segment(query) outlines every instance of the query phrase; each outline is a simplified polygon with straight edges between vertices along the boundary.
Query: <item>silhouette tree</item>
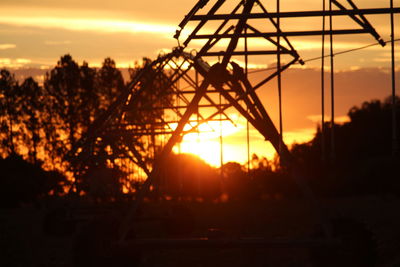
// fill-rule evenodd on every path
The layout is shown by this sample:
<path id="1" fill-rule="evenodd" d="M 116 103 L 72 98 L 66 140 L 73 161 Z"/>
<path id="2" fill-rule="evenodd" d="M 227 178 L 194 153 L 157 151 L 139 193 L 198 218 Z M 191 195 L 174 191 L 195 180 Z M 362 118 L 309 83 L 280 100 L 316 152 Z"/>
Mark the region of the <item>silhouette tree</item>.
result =
<path id="1" fill-rule="evenodd" d="M 348 161 L 359 160 L 374 157 L 389 155 L 391 154 L 391 149 L 392 117 L 391 119 L 392 110 L 391 99 L 388 98 L 384 103 L 378 100 L 373 100 L 362 103 L 361 107 L 354 106 L 349 110 L 348 114 L 350 121 L 340 125 L 335 125 L 335 136 L 338 140 L 336 147 L 338 156 L 337 160 L 342 163 Z M 316 148 L 321 144 L 321 133 L 319 127 L 318 131 L 311 144 Z M 330 147 L 328 144 L 330 137 L 331 127 L 328 123 L 326 126 L 327 132 L 326 142 L 327 154 L 329 154 Z M 400 106 L 398 98 L 396 107 L 399 112 Z M 397 122 L 397 127 L 400 128 Z"/>
<path id="2" fill-rule="evenodd" d="M 125 175 L 121 168 L 121 164 L 117 164 L 116 161 L 120 156 L 120 149 L 123 145 L 121 138 L 115 138 L 117 136 L 105 131 L 100 136 L 93 145 L 90 159 L 86 163 L 85 169 L 81 171 L 79 175 L 82 180 L 82 184 L 81 188 L 95 198 L 101 200 L 119 197 L 122 193 L 122 184 L 125 182 L 123 178 Z M 106 58 L 103 63 L 102 67 L 95 73 L 92 69 L 92 74 L 86 83 L 88 85 L 86 90 L 91 96 L 92 102 L 89 106 L 91 110 L 87 110 L 86 114 L 90 114 L 90 119 L 87 119 L 87 127 L 91 125 L 92 121 L 109 107 L 115 101 L 125 88 L 123 78 L 121 72 L 116 67 L 115 61 L 110 58 Z M 85 65 L 80 68 L 90 70 Z"/>
<path id="3" fill-rule="evenodd" d="M 88 183 L 82 180 L 90 176 L 87 174 L 96 172 L 91 168 L 105 168 L 108 154 L 105 151 L 108 145 L 103 142 L 94 144 L 93 153 L 90 160 L 83 166 L 75 166 L 70 164 L 76 162 L 66 157 L 67 153 L 76 145 L 78 140 L 87 130 L 93 121 L 112 101 L 117 95 L 123 84 L 122 77 L 119 71 L 116 70 L 114 61 L 110 59 L 106 59 L 104 64 L 99 73 L 94 69 L 90 68 L 85 61 L 81 67 L 74 61 L 70 55 L 64 55 L 54 68 L 46 76 L 44 85 L 50 98 L 47 113 L 48 123 L 56 126 L 47 133 L 48 141 L 51 145 L 51 153 L 55 153 L 54 157 L 60 159 L 68 161 L 69 167 L 73 170 L 76 183 L 76 188 L 78 191 L 86 188 Z M 119 77 L 118 88 L 113 85 L 115 77 Z M 108 139 L 102 138 L 103 141 Z"/>
<path id="4" fill-rule="evenodd" d="M 20 104 L 21 100 L 21 93 L 20 88 L 17 82 L 12 74 L 6 69 L 2 69 L 0 72 L 0 131 L 1 149 L 0 153 L 5 156 L 18 152 L 17 140 L 20 136 L 20 132 L 18 126 L 20 122 L 21 116 Z"/>
<path id="5" fill-rule="evenodd" d="M 32 203 L 51 194 L 59 194 L 63 192 L 63 187 L 66 182 L 66 178 L 59 173 L 53 171 L 49 172 L 44 171 L 39 164 L 33 164 L 26 161 L 20 156 L 15 154 L 13 154 L 4 159 L 0 159 L 0 170 L 1 174 L 0 185 L 0 203 L 1 207 L 6 207 L 8 208 L 17 207 L 21 204 L 26 203 Z"/>
<path id="6" fill-rule="evenodd" d="M 55 68 L 46 74 L 44 85 L 51 101 L 48 108 L 50 124 L 57 125 L 57 133 L 53 136 L 56 140 L 52 140 L 53 150 L 57 155 L 59 157 L 63 157 L 76 143 L 84 127 L 83 122 L 86 115 L 82 113 L 84 107 L 86 108 L 92 100 L 84 98 L 88 95 L 83 91 L 80 82 L 80 70 L 78 64 L 74 61 L 70 55 L 64 55 L 58 62 Z"/>
<path id="7" fill-rule="evenodd" d="M 45 103 L 44 98 L 45 97 L 43 88 L 39 86 L 37 82 L 33 80 L 33 78 L 29 76 L 22 84 L 20 88 L 21 92 L 23 95 L 21 106 L 21 112 L 23 117 L 23 121 L 24 127 L 26 131 L 24 135 L 24 140 L 23 145 L 29 150 L 28 155 L 29 160 L 34 163 L 38 163 L 38 151 L 42 141 L 41 137 L 43 136 L 44 123 L 42 115 L 44 110 Z"/>
<path id="8" fill-rule="evenodd" d="M 115 191 L 120 191 L 121 184 L 117 185 L 110 180 L 121 182 L 121 163 L 117 161 L 121 154 L 122 148 L 126 142 L 141 143 L 143 155 L 149 163 L 157 152 L 157 140 L 154 136 L 150 141 L 133 136 L 125 137 L 104 131 L 92 146 L 90 159 L 81 166 L 74 166 L 74 161 L 66 156 L 89 127 L 96 117 L 109 107 L 126 88 L 121 73 L 116 67 L 115 61 L 110 58 L 105 58 L 102 67 L 98 70 L 90 68 L 85 61 L 80 67 L 68 54 L 61 57 L 56 66 L 46 74 L 43 88 L 31 78 L 26 79 L 20 87 L 8 70 L 1 70 L 0 113 L 1 124 L 0 139 L 2 143 L 1 154 L 5 157 L 10 154 L 28 151 L 24 157 L 35 163 L 39 163 L 39 159 L 44 160 L 46 168 L 56 168 L 64 171 L 68 168 L 73 171 L 77 190 L 89 190 L 88 186 L 95 183 L 83 179 L 93 180 L 94 174 L 99 174 L 98 170 L 103 170 L 110 178 L 104 179 L 102 175 L 99 179 L 115 185 Z M 143 77 L 142 84 L 147 87 L 136 108 L 126 111 L 127 123 L 138 124 L 144 121 L 147 125 L 154 125 L 154 122 L 162 120 L 163 110 L 157 107 L 171 102 L 170 85 L 166 85 L 166 74 L 159 75 L 155 72 Z M 130 71 L 135 72 L 151 63 L 150 60 L 144 60 L 144 64 L 136 67 Z M 119 129 L 117 120 L 114 129 Z"/>
<path id="9" fill-rule="evenodd" d="M 252 159 L 252 164 L 253 168 L 250 170 L 250 174 L 248 175 L 250 179 L 250 188 L 251 194 L 248 195 L 253 199 L 278 198 L 279 199 L 283 197 L 288 198 L 298 197 L 300 193 L 294 181 L 290 178 L 286 168 L 278 163 L 280 161 L 276 156 L 273 162 L 264 157 L 260 158 L 255 154 L 253 154 Z"/>
<path id="10" fill-rule="evenodd" d="M 80 77 L 79 76 L 80 82 L 79 81 L 80 89 L 79 97 L 81 98 L 82 104 L 77 107 L 78 112 L 81 113 L 81 123 L 80 127 L 83 127 L 82 132 L 91 124 L 100 111 L 101 100 L 102 102 L 100 90 L 97 85 L 96 82 L 97 73 L 95 69 L 89 67 L 87 62 L 83 62 L 82 66 L 79 67 Z"/>
<path id="11" fill-rule="evenodd" d="M 90 166 L 82 178 L 82 184 L 80 185 L 81 189 L 85 192 L 96 201 L 105 202 L 103 201 L 118 200 L 122 196 L 123 192 L 123 184 L 121 180 L 126 174 L 117 168 L 112 168 L 104 164 L 97 166 Z"/>
<path id="12" fill-rule="evenodd" d="M 296 158 L 300 159 L 302 164 L 307 172 L 312 184 L 316 191 L 322 194 L 358 194 L 392 192 L 399 192 L 400 183 L 393 176 L 398 170 L 398 158 L 391 157 L 392 136 L 392 108 L 391 99 L 387 99 L 383 103 L 378 100 L 374 100 L 365 102 L 359 107 L 355 106 L 349 110 L 348 114 L 350 121 L 340 125 L 335 125 L 336 152 L 337 156 L 334 165 L 327 165 L 319 164 L 321 161 L 321 154 L 320 150 L 322 139 L 322 135 L 319 127 L 314 138 L 310 143 L 297 145 L 293 147 L 292 152 Z M 330 139 L 331 127 L 328 123 L 325 127 L 327 131 L 325 137 L 325 144 L 328 156 L 330 147 L 328 143 Z M 400 112 L 400 102 L 398 97 L 396 103 L 397 112 Z M 397 132 L 399 132 L 400 119 L 397 117 Z"/>
<path id="13" fill-rule="evenodd" d="M 97 71 L 96 75 L 95 84 L 99 91 L 100 95 L 100 101 L 99 105 L 102 110 L 105 110 L 109 105 L 115 101 L 117 97 L 121 94 L 125 87 L 122 75 L 119 69 L 116 68 L 116 64 L 114 60 L 110 58 L 106 58 L 103 62 L 102 67 Z"/>
<path id="14" fill-rule="evenodd" d="M 243 166 L 238 163 L 234 162 L 229 162 L 223 165 L 224 176 L 223 177 L 223 186 L 224 190 L 229 196 L 229 200 L 239 200 L 248 199 L 251 193 L 250 186 L 250 178 L 244 170 Z"/>

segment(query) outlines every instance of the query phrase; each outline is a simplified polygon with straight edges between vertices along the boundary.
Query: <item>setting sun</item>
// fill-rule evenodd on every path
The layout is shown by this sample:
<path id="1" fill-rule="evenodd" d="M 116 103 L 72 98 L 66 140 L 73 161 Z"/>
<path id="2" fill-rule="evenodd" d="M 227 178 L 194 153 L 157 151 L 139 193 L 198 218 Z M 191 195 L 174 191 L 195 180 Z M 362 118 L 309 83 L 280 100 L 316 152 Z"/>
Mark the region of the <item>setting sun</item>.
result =
<path id="1" fill-rule="evenodd" d="M 263 138 L 256 130 L 251 127 L 249 129 L 249 143 L 247 147 L 247 125 L 244 118 L 235 114 L 229 114 L 233 122 L 229 121 L 210 121 L 199 126 L 199 131 L 186 134 L 183 138 L 182 142 L 176 145 L 173 149 L 174 153 L 188 153 L 196 155 L 212 166 L 219 167 L 228 162 L 237 162 L 244 164 L 249 161 L 249 156 L 256 154 L 261 157 L 265 157 L 271 161 L 276 153 L 272 145 Z M 309 141 L 313 135 L 306 131 L 301 133 L 287 133 L 285 135 L 290 143 L 302 140 Z M 192 128 L 187 124 L 186 130 Z"/>
<path id="2" fill-rule="evenodd" d="M 221 137 L 223 142 L 224 138 L 233 135 L 241 130 L 241 127 L 233 125 L 231 121 L 210 121 L 200 125 L 198 131 L 186 134 L 183 138 L 182 142 L 174 147 L 174 153 L 190 153 L 198 156 L 204 160 L 208 163 L 213 166 L 220 166 L 221 162 Z M 225 148 L 226 144 L 222 143 L 223 149 L 227 149 Z M 186 129 L 191 128 L 187 125 Z"/>

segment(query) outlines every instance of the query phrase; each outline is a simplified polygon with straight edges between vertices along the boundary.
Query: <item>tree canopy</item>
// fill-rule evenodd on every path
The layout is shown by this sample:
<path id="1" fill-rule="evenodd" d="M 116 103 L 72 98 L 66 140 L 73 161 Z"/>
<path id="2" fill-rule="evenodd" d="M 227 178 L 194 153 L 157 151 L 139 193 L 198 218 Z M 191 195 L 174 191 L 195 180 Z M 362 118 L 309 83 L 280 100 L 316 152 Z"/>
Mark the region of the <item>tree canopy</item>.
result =
<path id="1" fill-rule="evenodd" d="M 19 166 L 31 171 L 33 177 L 27 178 L 26 185 L 32 189 L 30 199 L 49 193 L 62 193 L 60 185 L 67 186 L 66 180 L 56 175 L 53 182 L 46 180 L 53 175 L 46 173 L 38 179 L 39 169 L 58 170 L 65 173 L 74 184 L 74 191 L 89 194 L 98 199 L 116 199 L 126 190 L 136 190 L 141 186 L 129 180 L 121 159 L 127 142 L 137 144 L 146 164 L 150 164 L 159 150 L 154 135 L 146 138 L 123 134 L 119 119 L 110 123 L 111 131 L 103 131 L 91 146 L 89 160 L 78 163 L 67 156 L 98 116 L 107 110 L 127 88 L 121 72 L 112 58 L 106 58 L 100 68 L 92 68 L 84 61 L 81 66 L 68 54 L 61 57 L 54 68 L 47 72 L 42 85 L 30 77 L 19 83 L 7 69 L 0 70 L 0 153 L 3 173 L 10 173 Z M 350 121 L 343 124 L 335 124 L 334 129 L 327 122 L 324 141 L 320 126 L 311 142 L 292 146 L 291 151 L 316 191 L 322 194 L 382 192 L 386 190 L 397 192 L 400 187 L 393 174 L 398 171 L 398 158 L 390 157 L 392 146 L 392 104 L 389 98 L 383 101 L 372 100 L 350 109 L 348 113 Z M 162 175 L 157 182 L 162 194 L 177 198 L 216 200 L 222 193 L 227 193 L 231 199 L 245 199 L 269 197 L 276 195 L 298 196 L 297 190 L 292 186 L 285 169 L 272 167 L 271 162 L 256 155 L 252 156 L 250 173 L 238 163 L 226 163 L 222 169 L 223 173 L 190 155 L 171 155 L 162 168 Z M 141 77 L 140 85 L 147 89 L 141 91 L 140 101 L 131 98 L 124 109 L 124 123 L 143 131 L 149 131 L 148 127 L 156 122 L 162 122 L 164 116 L 162 106 L 172 106 L 174 102 L 167 73 L 157 74 L 150 71 Z M 334 164 L 329 164 L 328 156 L 323 162 L 321 152 L 321 144 L 325 141 L 326 155 L 330 155 L 329 139 L 333 129 L 335 134 L 335 148 L 336 158 Z M 131 80 L 141 69 L 151 65 L 150 59 L 144 59 L 142 65 L 138 64 L 129 71 Z M 13 189 L 14 183 L 26 175 L 19 170 L 14 182 L 8 176 L 0 181 Z M 397 97 L 396 110 L 400 115 L 400 101 Z M 400 116 L 397 116 L 397 133 L 400 132 Z M 53 188 L 45 187 L 42 183 L 47 183 Z"/>

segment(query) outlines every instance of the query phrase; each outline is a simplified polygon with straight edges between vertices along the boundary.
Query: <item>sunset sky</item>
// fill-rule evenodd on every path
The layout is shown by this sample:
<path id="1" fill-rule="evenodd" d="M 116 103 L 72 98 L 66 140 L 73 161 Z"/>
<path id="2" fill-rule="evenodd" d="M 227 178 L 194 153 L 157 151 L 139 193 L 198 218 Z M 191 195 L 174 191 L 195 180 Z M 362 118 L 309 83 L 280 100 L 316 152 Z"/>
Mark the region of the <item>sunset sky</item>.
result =
<path id="1" fill-rule="evenodd" d="M 111 1 L 97 0 L 72 0 L 66 1 L 40 0 L 1 0 L 0 5 L 0 66 L 12 69 L 30 67 L 48 69 L 55 65 L 59 57 L 69 52 L 78 63 L 86 61 L 92 66 L 99 66 L 106 56 L 114 59 L 119 67 L 131 66 L 143 57 L 155 58 L 161 51 L 168 51 L 177 45 L 177 41 L 172 38 L 179 23 L 197 1 L 193 0 L 171 0 L 167 1 L 153 0 L 142 1 L 122 0 Z M 375 98 L 382 99 L 390 94 L 390 77 L 388 72 L 390 65 L 390 44 L 384 48 L 377 46 L 335 57 L 335 68 L 337 79 L 337 119 L 346 121 L 346 113 L 351 106 L 358 105 L 363 101 Z M 304 66 L 291 69 L 283 74 L 284 102 L 286 141 L 290 143 L 294 141 L 301 142 L 308 140 L 312 137 L 321 114 L 320 107 L 319 75 L 320 59 L 308 63 Z M 247 156 L 246 149 L 240 151 L 234 147 L 240 145 L 242 149 L 246 134 L 244 120 L 237 114 L 231 114 L 237 117 L 239 128 L 226 134 L 226 160 L 237 160 L 243 162 Z M 309 38 L 295 37 L 290 40 L 303 59 L 318 57 L 321 52 L 320 38 Z M 374 43 L 375 39 L 367 34 L 354 36 L 335 37 L 335 52 L 356 48 Z M 322 1 L 310 0 L 281 0 L 281 11 L 308 10 L 321 10 Z M 270 111 L 274 121 L 277 121 L 277 108 L 276 86 L 274 81 L 265 88 L 261 88 L 259 93 Z M 385 41 L 390 39 L 389 15 L 371 15 L 367 17 Z M 321 20 L 315 21 L 289 21 L 283 24 L 283 30 L 320 29 Z M 265 143 L 256 133 L 252 133 L 252 152 L 272 156 Z M 353 0 L 360 8 L 389 7 L 389 0 Z M 264 61 L 255 59 L 249 64 L 256 68 L 270 67 L 275 59 Z M 400 61 L 400 42 L 396 42 L 396 62 Z M 275 12 L 274 1 L 264 1 L 265 6 Z M 399 33 L 400 19 L 398 13 L 395 17 L 396 32 Z M 337 26 L 347 25 L 347 21 L 335 20 Z M 228 0 L 226 4 L 232 6 L 238 1 Z M 215 142 L 218 138 L 212 137 L 208 142 Z M 216 166 L 218 158 L 211 162 Z M 396 77 L 399 85 L 399 71 Z M 396 6 L 400 1 L 394 1 Z"/>

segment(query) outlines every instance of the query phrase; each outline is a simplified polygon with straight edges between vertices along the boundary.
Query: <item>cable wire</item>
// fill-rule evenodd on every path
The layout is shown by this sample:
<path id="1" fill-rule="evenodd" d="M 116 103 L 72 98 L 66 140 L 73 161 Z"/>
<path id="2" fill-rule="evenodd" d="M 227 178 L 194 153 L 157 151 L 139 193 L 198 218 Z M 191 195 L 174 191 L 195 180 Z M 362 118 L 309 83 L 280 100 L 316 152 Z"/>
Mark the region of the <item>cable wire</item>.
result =
<path id="1" fill-rule="evenodd" d="M 333 54 L 333 56 L 341 55 L 344 54 L 360 50 L 368 48 L 373 46 L 380 45 L 380 43 L 378 42 L 376 42 L 374 43 L 356 48 L 340 51 Z M 247 72 L 250 74 L 267 71 L 271 70 L 275 70 L 279 67 L 270 67 L 268 68 L 258 69 L 250 71 Z M 318 56 L 320 57 L 316 57 L 303 60 L 304 64 L 305 63 L 322 59 L 322 56 Z M 400 38 L 396 39 L 394 39 L 393 42 L 398 42 L 400 41 Z M 386 44 L 392 42 L 391 40 L 383 42 Z M 294 63 L 292 64 L 294 65 L 302 65 L 298 62 Z M 331 56 L 329 55 L 325 55 L 324 58 L 329 57 Z"/>

